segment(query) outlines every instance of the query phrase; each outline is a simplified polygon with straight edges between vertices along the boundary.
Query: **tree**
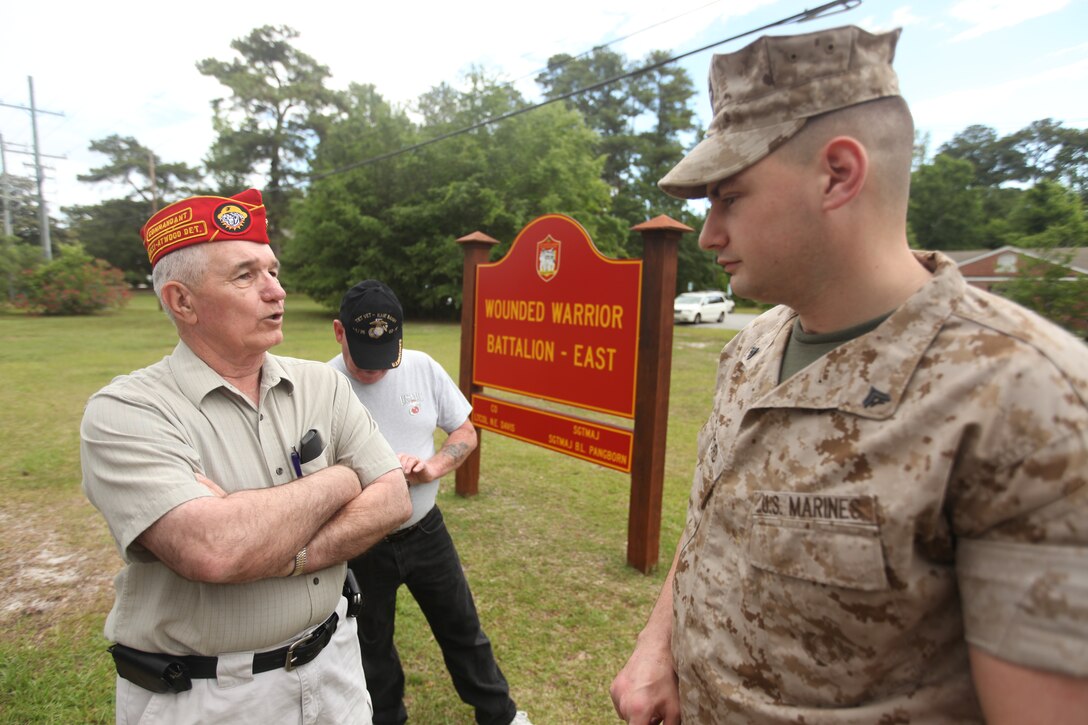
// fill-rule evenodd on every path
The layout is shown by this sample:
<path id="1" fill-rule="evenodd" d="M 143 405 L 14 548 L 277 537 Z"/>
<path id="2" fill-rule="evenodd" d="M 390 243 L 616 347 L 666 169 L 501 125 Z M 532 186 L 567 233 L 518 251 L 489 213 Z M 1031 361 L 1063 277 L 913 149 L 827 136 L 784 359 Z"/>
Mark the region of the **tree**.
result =
<path id="1" fill-rule="evenodd" d="M 460 307 L 462 252 L 454 240 L 477 229 L 503 241 L 494 255 L 504 252 L 525 223 L 545 212 L 565 212 L 581 222 L 606 254 L 620 250 L 617 227 L 607 213 L 608 189 L 600 180 L 602 162 L 595 150 L 596 137 L 575 113 L 555 104 L 409 151 L 333 174 L 347 159 L 364 160 L 473 125 L 525 106 L 517 91 L 473 71 L 467 78 L 469 89 L 462 92 L 444 84 L 422 95 L 416 104 L 426 123 L 414 127 L 403 112 L 390 107 L 371 87 L 352 87 L 345 114 L 332 122 L 316 153 L 316 177 L 307 198 L 297 205 L 294 235 L 285 252 L 285 278 L 292 284 L 333 308 L 350 285 L 369 277 L 382 279 L 396 290 L 408 315 L 434 316 L 450 314 Z"/>
<path id="2" fill-rule="evenodd" d="M 342 112 L 329 123 L 328 132 L 318 147 L 314 164 L 314 178 L 306 197 L 293 205 L 294 233 L 284 249 L 282 278 L 289 289 L 301 291 L 335 309 L 343 292 L 366 276 L 385 277 L 386 255 L 396 252 L 384 217 L 402 198 L 418 192 L 431 179 L 417 154 L 402 154 L 342 171 L 346 160 L 359 163 L 414 144 L 419 134 L 404 112 L 390 106 L 372 85 L 351 84 L 346 94 Z"/>
<path id="3" fill-rule="evenodd" d="M 0 277 L 3 281 L 4 292 L 0 300 L 0 306 L 14 303 L 20 294 L 25 294 L 26 288 L 25 280 L 26 274 L 32 271 L 45 262 L 40 247 L 22 242 L 15 236 L 0 236 Z"/>
<path id="4" fill-rule="evenodd" d="M 981 187 L 998 187 L 1012 183 L 1027 184 L 1046 179 L 1061 182 L 1080 194 L 1083 201 L 1088 202 L 1088 129 L 1070 129 L 1050 118 L 1035 121 L 1016 132 L 1000 138 L 993 128 L 979 125 L 970 126 L 940 148 L 939 152 L 952 157 L 969 161 L 975 169 L 975 185 Z"/>
<path id="5" fill-rule="evenodd" d="M 925 249 L 942 250 L 975 248 L 985 242 L 984 231 L 986 225 L 983 213 L 983 195 L 972 185 L 976 172 L 971 163 L 942 153 L 935 158 L 932 164 L 923 165 L 912 174 L 911 189 L 908 211 L 908 221 L 916 246 Z"/>
<path id="6" fill-rule="evenodd" d="M 200 171 L 182 163 L 167 163 L 132 137 L 121 137 L 115 134 L 92 142 L 89 149 L 107 156 L 105 164 L 77 177 L 81 182 L 96 183 L 109 182 L 131 187 L 126 199 L 138 198 L 144 202 L 144 216 L 148 217 L 162 206 L 161 200 L 189 193 L 192 185 L 199 182 L 202 176 Z"/>
<path id="7" fill-rule="evenodd" d="M 1041 252 L 1043 258 L 1023 267 L 1016 280 L 995 287 L 994 291 L 1023 306 L 1036 312 L 1084 339 L 1088 339 L 1088 276 L 1070 276 L 1068 266 L 1072 257 L 1068 251 L 1048 249 Z"/>
<path id="8" fill-rule="evenodd" d="M 1088 227 L 1080 199 L 1077 195 L 1056 181 L 1043 180 L 1018 196 L 1017 203 L 1008 218 L 1010 230 L 1014 236 L 1009 238 L 1012 243 L 1022 247 L 1037 248 L 1048 248 L 1088 246 Z"/>
<path id="9" fill-rule="evenodd" d="M 12 224 L 12 233 L 19 243 L 32 244 L 39 244 L 39 255 L 41 254 L 40 247 L 38 205 L 37 192 L 35 183 L 32 179 L 8 174 L 7 180 L 9 196 L 7 202 Z M 55 230 L 51 223 L 50 231 Z"/>
<path id="10" fill-rule="evenodd" d="M 690 103 L 694 93 L 692 83 L 685 69 L 675 64 L 661 65 L 668 57 L 664 51 L 654 51 L 647 56 L 641 67 L 652 67 L 632 80 L 631 90 L 637 106 L 633 124 L 642 129 L 635 133 L 631 143 L 631 172 L 628 176 L 626 199 L 618 195 L 616 212 L 627 221 L 637 224 L 659 214 L 665 213 L 679 220 L 689 211 L 686 202 L 664 194 L 656 184 L 684 154 L 684 139 L 695 135 L 696 127 Z M 622 202 L 626 204 L 626 210 L 617 205 Z"/>
<path id="11" fill-rule="evenodd" d="M 602 178 L 618 193 L 624 188 L 632 166 L 634 134 L 632 130 L 633 121 L 641 111 L 630 78 L 608 83 L 603 82 L 622 76 L 630 70 L 623 55 L 599 46 L 589 53 L 576 57 L 561 53 L 548 59 L 547 69 L 535 78 L 547 98 L 552 99 L 572 94 L 564 103 L 580 112 L 587 125 L 600 133 L 599 149 L 606 157 Z"/>
<path id="12" fill-rule="evenodd" d="M 969 162 L 974 172 L 973 186 L 996 187 L 1011 181 L 1023 180 L 1028 174 L 1026 162 L 1022 151 L 1016 148 L 1015 140 L 1010 137 L 1000 138 L 992 127 L 972 124 L 938 149 L 938 155 Z"/>
<path id="13" fill-rule="evenodd" d="M 548 68 L 536 78 L 548 99 L 571 95 L 564 103 L 581 112 L 587 123 L 601 135 L 599 150 L 606 156 L 603 179 L 611 187 L 611 213 L 626 231 L 624 246 L 626 255 L 641 256 L 641 237 L 629 228 L 663 213 L 696 229 L 701 226 L 701 218 L 688 202 L 665 195 L 656 184 L 685 153 L 685 139 L 699 140 L 691 103 L 696 92 L 686 70 L 675 64 L 666 64 L 668 53 L 654 50 L 638 64 L 629 64 L 623 56 L 601 47 L 584 56 L 557 55 L 548 60 Z M 696 237 L 688 235 L 682 238 L 678 258 L 677 291 L 686 290 L 689 283 L 699 288 L 724 288 L 727 279 L 710 255 L 698 248 Z"/>
<path id="14" fill-rule="evenodd" d="M 1061 182 L 1081 194 L 1084 201 L 1088 202 L 1088 136 L 1088 129 L 1083 130 L 1066 128 L 1060 123 L 1048 118 L 1036 121 L 1009 137 L 1024 158 L 1027 172 L 1025 181 L 1049 180 Z"/>
<path id="15" fill-rule="evenodd" d="M 139 231 L 150 215 L 144 200 L 122 199 L 111 199 L 96 205 L 66 207 L 65 211 L 72 233 L 83 246 L 86 252 L 121 270 L 129 285 L 147 284 L 151 273 L 151 267 Z"/>
<path id="16" fill-rule="evenodd" d="M 922 165 L 929 162 L 929 151 L 931 139 L 931 134 L 928 132 L 922 132 L 915 128 L 914 135 L 914 140 L 912 154 L 912 171 L 916 170 Z"/>
<path id="17" fill-rule="evenodd" d="M 217 137 L 206 161 L 207 166 L 222 188 L 237 191 L 250 184 L 249 179 L 256 174 L 264 175 L 263 191 L 268 211 L 270 237 L 278 247 L 286 222 L 290 189 L 306 176 L 312 149 L 319 139 L 325 124 L 325 114 L 337 108 L 341 102 L 338 94 L 324 86 L 330 75 L 328 68 L 290 45 L 299 34 L 289 27 L 265 25 L 230 44 L 241 57 L 230 61 L 207 58 L 196 63 L 199 73 L 216 79 L 231 91 L 230 98 L 216 98 L 212 103 L 214 114 L 213 124 Z"/>

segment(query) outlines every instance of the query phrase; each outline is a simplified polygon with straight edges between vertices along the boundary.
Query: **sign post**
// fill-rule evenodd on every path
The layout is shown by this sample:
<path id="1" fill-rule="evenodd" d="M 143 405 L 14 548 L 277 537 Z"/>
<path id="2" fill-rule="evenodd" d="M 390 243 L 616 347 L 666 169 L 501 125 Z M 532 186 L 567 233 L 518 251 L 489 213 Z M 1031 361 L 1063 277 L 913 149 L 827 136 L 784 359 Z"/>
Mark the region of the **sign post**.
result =
<path id="1" fill-rule="evenodd" d="M 643 258 L 647 270 L 642 289 L 642 332 L 639 342 L 640 358 L 653 362 L 639 367 L 635 419 L 636 441 L 632 471 L 629 506 L 627 564 L 646 574 L 658 563 L 670 385 L 673 326 L 673 299 L 675 295 L 679 239 L 683 233 L 694 231 L 689 227 L 663 215 L 633 227 L 643 235 Z"/>
<path id="2" fill-rule="evenodd" d="M 461 350 L 459 368 L 459 386 L 466 398 L 471 401 L 474 393 L 478 391 L 472 384 L 473 364 L 473 343 L 475 319 L 471 311 L 476 295 L 476 268 L 487 261 L 490 250 L 499 241 L 480 232 L 475 232 L 455 240 L 462 246 L 464 256 L 463 267 L 462 327 Z M 478 442 L 476 447 L 456 470 L 455 487 L 456 493 L 464 497 L 477 495 L 482 445 Z M 478 431 L 479 441 L 482 442 L 483 431 Z"/>
<path id="3" fill-rule="evenodd" d="M 667 418 L 677 249 L 681 233 L 692 229 L 663 215 L 633 228 L 644 236 L 644 261 L 609 259 L 600 254 L 584 229 L 569 217 L 552 213 L 532 221 L 519 234 L 508 253 L 496 263 L 485 263 L 489 248 L 497 241 L 477 232 L 458 240 L 465 250 L 460 385 L 473 405 L 472 421 L 479 430 L 489 430 L 626 473 L 631 473 L 627 562 L 646 574 L 656 566 L 658 557 Z M 635 420 L 634 430 L 484 395 L 485 387 Z M 468 497 L 478 492 L 479 446 L 457 472 L 457 493 Z"/>

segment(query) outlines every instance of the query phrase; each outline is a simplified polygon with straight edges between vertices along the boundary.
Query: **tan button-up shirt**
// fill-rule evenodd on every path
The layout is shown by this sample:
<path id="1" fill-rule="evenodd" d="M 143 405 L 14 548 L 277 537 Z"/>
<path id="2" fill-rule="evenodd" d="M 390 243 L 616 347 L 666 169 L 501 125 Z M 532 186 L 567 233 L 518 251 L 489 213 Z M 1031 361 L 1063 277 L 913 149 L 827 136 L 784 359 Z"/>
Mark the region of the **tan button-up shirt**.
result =
<path id="1" fill-rule="evenodd" d="M 303 476 L 337 463 L 353 468 L 365 484 L 400 465 L 397 458 L 343 377 L 323 363 L 267 355 L 262 368 L 258 406 L 208 367 L 182 342 L 171 355 L 154 365 L 116 379 L 89 399 L 81 426 L 81 452 L 84 492 L 106 519 L 126 565 L 116 577 L 116 599 L 105 625 L 106 638 L 146 651 L 206 655 L 271 648 L 330 616 L 342 592 L 346 566 L 342 564 L 299 577 L 266 579 L 245 584 L 216 584 L 196 582 L 179 577 L 134 540 L 161 516 L 179 504 L 212 493 L 193 478 L 200 471 L 228 492 L 279 485 L 296 479 L 289 455 L 310 428 L 318 429 L 326 446 L 323 453 L 303 466 Z"/>
<path id="2" fill-rule="evenodd" d="M 779 385 L 779 364 L 796 313 L 779 307 L 758 318 L 726 346 L 721 357 L 713 413 L 700 433 L 698 461 L 675 577 L 673 643 L 685 723 L 778 723 L 973 722 L 982 720 L 968 667 L 967 642 L 1014 664 L 1088 676 L 1088 347 L 1055 326 L 1005 300 L 967 286 L 951 261 L 937 253 L 918 257 L 935 275 L 876 330 L 844 344 Z"/>

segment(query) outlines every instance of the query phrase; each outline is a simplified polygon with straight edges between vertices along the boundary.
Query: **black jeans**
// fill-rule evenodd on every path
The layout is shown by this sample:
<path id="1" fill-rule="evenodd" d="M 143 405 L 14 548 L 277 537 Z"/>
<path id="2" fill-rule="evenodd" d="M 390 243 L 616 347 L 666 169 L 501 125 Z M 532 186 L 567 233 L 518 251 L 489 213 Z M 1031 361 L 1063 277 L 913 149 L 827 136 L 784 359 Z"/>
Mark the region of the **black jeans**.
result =
<path id="1" fill-rule="evenodd" d="M 358 579 L 363 597 L 363 610 L 358 620 L 358 631 L 367 686 L 373 700 L 375 725 L 406 723 L 407 713 L 403 700 L 405 678 L 397 650 L 393 641 L 397 590 L 404 583 L 422 611 L 440 648 L 455 688 L 461 699 L 475 708 L 475 721 L 481 725 L 507 725 L 516 713 L 516 707 L 509 695 L 508 685 L 495 660 L 489 640 L 482 630 L 473 598 L 452 540 L 446 528 L 439 508 L 435 506 L 411 532 L 384 540 L 349 564 Z"/>

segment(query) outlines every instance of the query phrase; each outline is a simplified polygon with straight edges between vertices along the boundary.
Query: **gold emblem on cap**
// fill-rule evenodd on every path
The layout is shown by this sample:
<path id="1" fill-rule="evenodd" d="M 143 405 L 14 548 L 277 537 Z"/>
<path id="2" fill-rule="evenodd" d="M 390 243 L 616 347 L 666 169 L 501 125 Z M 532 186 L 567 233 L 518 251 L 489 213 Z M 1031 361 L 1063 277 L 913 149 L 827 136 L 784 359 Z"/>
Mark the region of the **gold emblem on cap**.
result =
<path id="1" fill-rule="evenodd" d="M 250 221 L 250 216 L 248 212 L 236 204 L 224 204 L 217 209 L 215 215 L 216 224 L 225 231 L 232 232 L 236 232 L 244 230 L 248 225 Z"/>
<path id="2" fill-rule="evenodd" d="M 379 318 L 372 321 L 368 330 L 367 333 L 371 338 L 376 339 L 380 338 L 386 334 L 389 330 L 388 322 L 385 319 Z"/>

